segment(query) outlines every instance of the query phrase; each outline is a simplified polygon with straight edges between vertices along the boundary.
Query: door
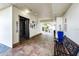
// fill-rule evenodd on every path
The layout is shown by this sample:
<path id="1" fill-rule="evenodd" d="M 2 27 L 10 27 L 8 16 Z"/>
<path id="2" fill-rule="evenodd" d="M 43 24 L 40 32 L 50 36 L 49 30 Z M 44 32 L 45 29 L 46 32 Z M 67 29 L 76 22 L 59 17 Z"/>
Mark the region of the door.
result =
<path id="1" fill-rule="evenodd" d="M 25 20 L 25 36 L 28 40 L 29 36 L 29 19 Z"/>
<path id="2" fill-rule="evenodd" d="M 20 27 L 19 25 L 20 29 L 19 27 L 20 31 L 20 34 L 19 32 L 20 36 L 20 41 L 22 41 L 28 39 L 29 39 L 29 19 L 21 16 L 19 16 L 20 20 L 19 19 L 20 23 Z"/>

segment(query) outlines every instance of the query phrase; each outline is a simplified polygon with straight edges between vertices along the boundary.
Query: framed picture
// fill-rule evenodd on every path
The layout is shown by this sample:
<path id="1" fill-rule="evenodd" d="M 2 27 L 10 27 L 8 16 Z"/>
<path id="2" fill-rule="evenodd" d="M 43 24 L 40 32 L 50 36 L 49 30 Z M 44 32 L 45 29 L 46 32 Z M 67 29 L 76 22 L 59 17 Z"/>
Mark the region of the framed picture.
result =
<path id="1" fill-rule="evenodd" d="M 67 19 L 65 17 L 64 24 L 64 30 L 67 31 Z"/>
<path id="2" fill-rule="evenodd" d="M 35 28 L 36 26 L 35 20 L 34 22 L 33 20 L 30 24 L 31 29 L 32 28 Z"/>

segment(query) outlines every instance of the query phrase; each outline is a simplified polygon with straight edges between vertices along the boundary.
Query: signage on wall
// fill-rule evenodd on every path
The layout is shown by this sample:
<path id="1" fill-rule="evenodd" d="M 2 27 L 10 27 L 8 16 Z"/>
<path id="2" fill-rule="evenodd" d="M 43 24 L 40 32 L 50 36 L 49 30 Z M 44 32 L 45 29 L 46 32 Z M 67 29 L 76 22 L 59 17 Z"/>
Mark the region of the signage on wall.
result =
<path id="1" fill-rule="evenodd" d="M 16 32 L 18 32 L 18 21 L 16 21 Z"/>

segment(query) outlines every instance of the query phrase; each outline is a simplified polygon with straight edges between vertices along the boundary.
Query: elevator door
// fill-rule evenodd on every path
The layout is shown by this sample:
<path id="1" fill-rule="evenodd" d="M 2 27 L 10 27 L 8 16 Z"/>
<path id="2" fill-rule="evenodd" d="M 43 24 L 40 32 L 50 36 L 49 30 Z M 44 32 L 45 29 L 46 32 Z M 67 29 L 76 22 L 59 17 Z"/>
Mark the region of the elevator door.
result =
<path id="1" fill-rule="evenodd" d="M 20 19 L 20 40 L 23 41 L 24 40 L 29 39 L 29 19 L 21 16 L 19 17 Z"/>

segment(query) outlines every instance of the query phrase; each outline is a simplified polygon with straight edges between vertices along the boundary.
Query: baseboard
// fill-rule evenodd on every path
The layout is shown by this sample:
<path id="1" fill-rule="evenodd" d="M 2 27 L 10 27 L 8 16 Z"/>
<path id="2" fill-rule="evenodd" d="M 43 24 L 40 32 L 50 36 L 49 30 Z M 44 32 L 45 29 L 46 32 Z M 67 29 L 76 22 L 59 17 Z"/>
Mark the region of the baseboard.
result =
<path id="1" fill-rule="evenodd" d="M 16 46 L 20 45 L 19 41 L 18 43 L 13 44 L 13 48 L 18 47 Z"/>
<path id="2" fill-rule="evenodd" d="M 31 39 L 42 34 L 43 33 L 38 33 L 40 34 L 37 34 L 29 38 Z"/>
<path id="3" fill-rule="evenodd" d="M 13 44 L 13 48 L 14 48 L 21 44 L 20 42 Z M 38 36 L 42 34 L 43 33 L 38 33 L 40 34 L 35 35 L 28 39 L 31 39 Z"/>

